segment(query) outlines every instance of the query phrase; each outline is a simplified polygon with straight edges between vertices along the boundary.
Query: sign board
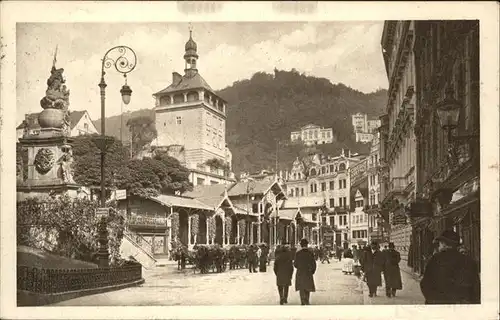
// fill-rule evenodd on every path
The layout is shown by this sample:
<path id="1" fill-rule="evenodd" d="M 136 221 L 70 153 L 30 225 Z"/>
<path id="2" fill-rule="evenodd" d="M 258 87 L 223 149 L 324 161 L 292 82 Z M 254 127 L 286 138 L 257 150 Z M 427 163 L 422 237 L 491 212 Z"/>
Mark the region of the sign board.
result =
<path id="1" fill-rule="evenodd" d="M 105 216 L 109 215 L 110 208 L 97 208 L 96 211 L 96 216 L 101 216 L 105 215 Z"/>
<path id="2" fill-rule="evenodd" d="M 122 200 L 127 198 L 126 190 L 122 189 L 124 190 L 119 189 L 121 190 L 115 190 L 115 199 L 118 200 Z"/>
<path id="3" fill-rule="evenodd" d="M 329 247 L 333 247 L 334 239 L 334 233 L 328 232 L 323 234 L 323 242 L 324 246 Z"/>

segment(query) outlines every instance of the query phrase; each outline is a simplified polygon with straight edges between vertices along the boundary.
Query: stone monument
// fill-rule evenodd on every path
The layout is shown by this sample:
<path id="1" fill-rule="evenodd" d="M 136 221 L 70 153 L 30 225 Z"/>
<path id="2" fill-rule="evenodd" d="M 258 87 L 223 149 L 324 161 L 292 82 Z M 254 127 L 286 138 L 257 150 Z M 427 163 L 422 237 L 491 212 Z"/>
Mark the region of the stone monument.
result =
<path id="1" fill-rule="evenodd" d="M 33 134 L 26 130 L 17 147 L 20 152 L 21 156 L 17 163 L 17 197 L 19 201 L 29 197 L 40 197 L 58 194 L 67 194 L 76 198 L 81 192 L 81 186 L 76 184 L 73 178 L 73 159 L 70 132 L 69 101 L 69 91 L 66 86 L 63 75 L 64 69 L 57 69 L 55 66 L 56 58 L 55 54 L 50 76 L 47 83 L 46 95 L 41 99 L 40 104 L 43 110 L 38 116 L 38 122 L 40 126 L 40 133 Z"/>

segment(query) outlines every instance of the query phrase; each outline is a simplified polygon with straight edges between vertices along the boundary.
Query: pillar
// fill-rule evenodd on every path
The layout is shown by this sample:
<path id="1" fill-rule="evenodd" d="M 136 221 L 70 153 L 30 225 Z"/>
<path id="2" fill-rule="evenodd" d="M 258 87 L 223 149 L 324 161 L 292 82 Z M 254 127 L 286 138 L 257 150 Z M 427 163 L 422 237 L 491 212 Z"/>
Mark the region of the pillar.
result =
<path id="1" fill-rule="evenodd" d="M 259 220 L 257 227 L 257 242 L 260 243 L 261 243 L 261 232 L 262 224 Z M 259 218 L 260 220 L 260 217 Z"/>
<path id="2" fill-rule="evenodd" d="M 229 242 L 230 241 L 226 240 L 226 236 L 225 231 L 226 233 L 225 222 L 225 215 L 221 215 L 222 223 L 222 230 L 223 228 L 222 232 L 223 240 L 222 242 L 223 246 L 229 244 Z"/>
<path id="3" fill-rule="evenodd" d="M 208 246 L 209 242 L 209 226 L 208 228 L 209 224 L 209 217 L 205 216 L 205 221 L 206 221 L 205 225 L 206 237 L 206 243 Z"/>
<path id="4" fill-rule="evenodd" d="M 240 242 L 240 229 L 239 231 L 240 227 L 237 219 L 236 228 L 236 241 L 239 246 Z"/>
<path id="5" fill-rule="evenodd" d="M 188 246 L 191 246 L 191 216 L 188 215 L 188 220 L 187 218 L 188 222 Z"/>

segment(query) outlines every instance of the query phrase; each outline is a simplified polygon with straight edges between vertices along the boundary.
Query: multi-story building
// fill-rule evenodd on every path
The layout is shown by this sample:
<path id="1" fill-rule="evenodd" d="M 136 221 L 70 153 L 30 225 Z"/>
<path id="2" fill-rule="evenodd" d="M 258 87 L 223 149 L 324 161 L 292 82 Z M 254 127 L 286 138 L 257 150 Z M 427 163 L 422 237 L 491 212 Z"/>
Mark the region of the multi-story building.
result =
<path id="1" fill-rule="evenodd" d="M 368 202 L 365 206 L 365 211 L 368 215 L 368 227 L 369 233 L 368 235 L 369 241 L 375 240 L 381 243 L 387 242 L 388 230 L 388 226 L 383 220 L 379 204 L 381 200 L 380 197 L 381 189 L 379 173 L 380 165 L 380 142 L 379 135 L 377 135 L 371 144 L 370 154 L 367 160 L 368 197 Z"/>
<path id="2" fill-rule="evenodd" d="M 357 245 L 362 247 L 368 243 L 369 239 L 369 216 L 365 210 L 365 206 L 367 199 L 368 192 L 367 183 L 367 179 L 362 179 L 364 180 L 352 187 L 351 186 L 352 198 L 352 206 L 350 207 L 355 210 L 351 210 L 350 217 L 350 240 L 350 245 Z"/>
<path id="3" fill-rule="evenodd" d="M 391 221 L 391 227 L 390 240 L 394 243 L 397 250 L 401 253 L 402 265 L 406 266 L 408 262 L 412 226 L 407 219 L 405 207 L 415 200 L 415 186 L 416 144 L 414 130 L 414 114 L 416 99 L 414 94 L 415 88 L 415 63 L 413 51 L 413 47 L 415 36 L 415 23 L 410 21 L 385 21 L 382 37 L 382 50 L 386 70 L 389 81 L 388 98 L 386 110 L 387 116 L 382 118 L 381 129 L 381 146 L 383 143 L 383 154 L 384 170 L 381 183 L 383 186 L 381 195 L 383 210 L 386 219 Z"/>
<path id="4" fill-rule="evenodd" d="M 414 27 L 415 39 L 413 50 L 415 59 L 416 93 L 417 99 L 415 134 L 417 141 L 412 153 L 416 154 L 416 162 L 418 202 L 407 210 L 413 225 L 412 243 L 413 248 L 411 265 L 416 272 L 423 272 L 426 260 L 433 250 L 432 239 L 444 230 L 453 228 L 460 236 L 463 244 L 474 259 L 480 264 L 480 246 L 479 145 L 479 20 L 465 21 L 456 20 L 444 21 L 426 21 L 405 22 Z"/>
<path id="5" fill-rule="evenodd" d="M 293 164 L 291 171 L 285 175 L 288 179 L 286 181 L 286 191 L 290 201 L 294 198 L 299 198 L 298 202 L 305 202 L 310 200 L 300 200 L 310 198 L 321 199 L 321 201 L 317 201 L 317 208 L 322 210 L 320 224 L 330 226 L 335 229 L 336 233 L 335 243 L 339 246 L 349 244 L 349 209 L 351 201 L 350 188 L 351 190 L 351 168 L 362 161 L 364 156 L 357 154 L 346 154 L 344 150 L 341 155 L 336 157 L 328 157 L 317 154 L 311 155 L 303 159 L 296 159 Z"/>
<path id="6" fill-rule="evenodd" d="M 156 100 L 155 109 L 155 122 L 157 133 L 157 139 L 152 142 L 152 146 L 164 149 L 177 159 L 191 171 L 190 180 L 194 185 L 203 184 L 207 185 L 234 181 L 231 174 L 231 154 L 226 144 L 226 116 L 227 102 L 216 94 L 199 73 L 197 67 L 197 61 L 199 57 L 197 51 L 197 45 L 190 32 L 190 37 L 185 46 L 185 65 L 184 76 L 174 71 L 172 77 L 172 82 L 169 86 L 153 95 Z"/>
<path id="7" fill-rule="evenodd" d="M 352 123 L 354 130 L 355 134 L 356 142 L 368 143 L 372 141 L 374 138 L 380 125 L 380 120 L 374 119 L 369 120 L 367 114 L 355 113 L 357 114 L 352 115 Z"/>
<path id="8" fill-rule="evenodd" d="M 291 132 L 291 138 L 290 138 L 292 142 L 302 141 L 309 146 L 317 144 L 328 144 L 333 143 L 334 139 L 333 132 L 332 128 L 325 128 L 312 124 L 308 124 L 310 125 L 303 126 L 300 131 Z"/>

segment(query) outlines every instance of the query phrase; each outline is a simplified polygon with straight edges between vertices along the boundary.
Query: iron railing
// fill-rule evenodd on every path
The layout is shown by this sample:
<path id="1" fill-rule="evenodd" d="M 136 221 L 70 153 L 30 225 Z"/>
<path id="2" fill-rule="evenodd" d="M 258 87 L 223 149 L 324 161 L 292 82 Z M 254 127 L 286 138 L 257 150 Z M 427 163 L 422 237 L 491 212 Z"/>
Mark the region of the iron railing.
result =
<path id="1" fill-rule="evenodd" d="M 123 266 L 88 269 L 47 269 L 17 265 L 17 289 L 37 293 L 46 294 L 50 294 L 91 289 L 123 284 L 131 283 L 142 279 L 142 265 L 135 262 L 128 262 L 128 264 Z"/>

